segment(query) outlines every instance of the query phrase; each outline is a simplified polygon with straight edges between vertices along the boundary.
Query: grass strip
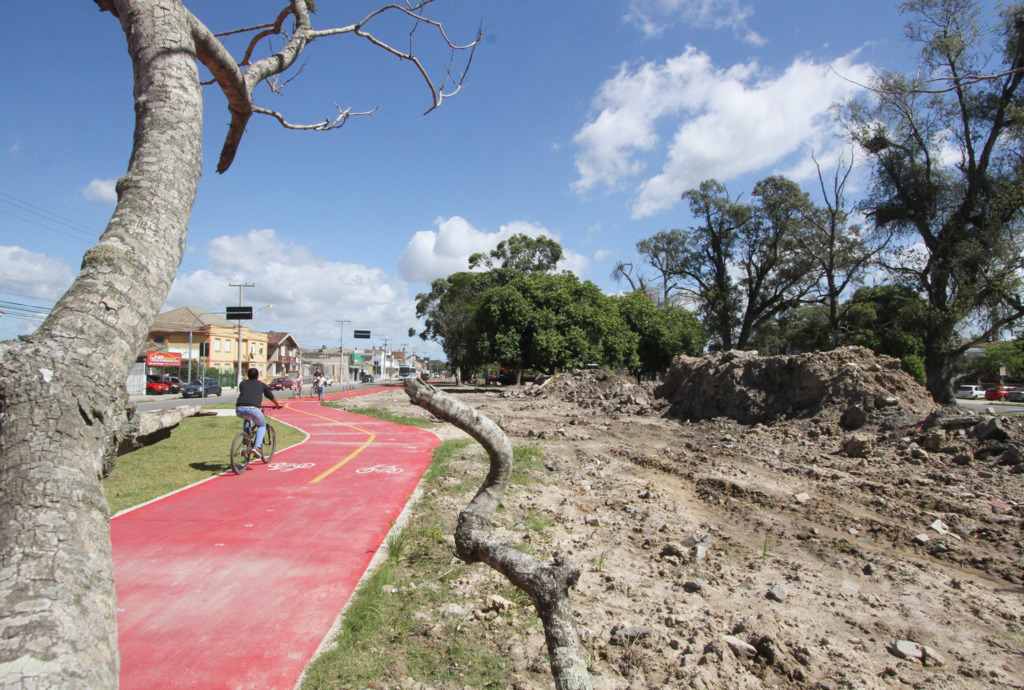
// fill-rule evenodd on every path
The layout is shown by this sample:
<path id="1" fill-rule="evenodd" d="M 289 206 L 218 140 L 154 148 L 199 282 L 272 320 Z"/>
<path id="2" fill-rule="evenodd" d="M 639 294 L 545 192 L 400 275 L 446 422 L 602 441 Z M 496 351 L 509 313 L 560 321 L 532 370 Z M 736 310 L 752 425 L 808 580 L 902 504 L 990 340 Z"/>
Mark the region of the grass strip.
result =
<path id="1" fill-rule="evenodd" d="M 232 440 L 241 428 L 241 420 L 234 417 L 204 416 L 186 418 L 172 430 L 169 438 L 119 457 L 113 470 L 102 482 L 111 515 L 231 469 L 229 455 Z M 303 433 L 286 424 L 276 422 L 277 452 L 304 439 Z"/>
<path id="2" fill-rule="evenodd" d="M 480 446 L 469 439 L 444 441 L 437 449 L 421 485 L 422 493 L 403 532 L 388 537 L 386 558 L 352 596 L 335 643 L 306 669 L 302 690 L 402 687 L 411 681 L 437 687 L 506 687 L 510 676 L 527 673 L 542 683 L 549 682 L 546 657 L 527 666 L 508 652 L 509 645 L 521 645 L 531 629 L 535 645 L 542 645 L 543 634 L 528 597 L 497 573 L 481 564 L 466 565 L 454 555 L 452 536 L 458 512 L 478 488 L 489 464 Z M 535 445 L 514 448 L 518 487 L 537 481 L 540 451 Z M 481 616 L 488 597 L 494 593 L 514 603 L 514 610 Z M 368 415 L 394 422 L 396 417 L 383 413 Z M 534 524 L 527 529 L 540 530 L 548 525 Z"/>

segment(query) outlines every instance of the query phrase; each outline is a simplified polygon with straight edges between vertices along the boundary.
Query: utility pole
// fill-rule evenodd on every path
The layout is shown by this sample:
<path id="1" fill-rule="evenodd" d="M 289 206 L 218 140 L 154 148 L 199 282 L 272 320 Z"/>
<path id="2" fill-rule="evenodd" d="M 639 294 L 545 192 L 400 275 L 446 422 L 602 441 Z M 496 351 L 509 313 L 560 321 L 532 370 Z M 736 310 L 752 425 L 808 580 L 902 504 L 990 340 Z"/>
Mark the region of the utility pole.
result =
<path id="1" fill-rule="evenodd" d="M 239 385 L 244 378 L 242 371 L 242 320 L 239 318 L 237 329 L 237 341 L 238 359 L 237 370 L 238 380 L 237 385 Z M 239 307 L 243 306 L 242 302 L 243 298 L 243 289 L 247 287 L 255 287 L 255 284 L 241 283 L 243 284 L 229 284 L 229 287 L 239 287 Z"/>
<path id="2" fill-rule="evenodd" d="M 340 367 L 339 380 L 343 382 L 347 379 L 348 368 L 344 362 L 343 346 L 344 338 L 344 324 L 352 322 L 350 320 L 339 319 L 335 321 L 341 325 L 341 333 L 339 347 L 339 365 Z"/>

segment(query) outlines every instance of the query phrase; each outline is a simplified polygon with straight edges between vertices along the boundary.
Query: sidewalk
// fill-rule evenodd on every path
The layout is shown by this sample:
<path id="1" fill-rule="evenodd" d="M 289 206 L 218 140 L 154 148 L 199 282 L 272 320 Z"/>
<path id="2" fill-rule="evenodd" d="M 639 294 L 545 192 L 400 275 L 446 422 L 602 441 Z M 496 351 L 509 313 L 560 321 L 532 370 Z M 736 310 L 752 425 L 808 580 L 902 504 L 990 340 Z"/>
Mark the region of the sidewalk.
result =
<path id="1" fill-rule="evenodd" d="M 122 668 L 120 688 L 239 688 L 291 690 L 329 630 L 428 466 L 431 452 L 441 442 L 433 433 L 322 407 L 308 399 L 282 401 L 285 407 L 270 418 L 296 426 L 311 435 L 304 443 L 277 453 L 269 466 L 256 461 L 243 475 L 223 474 L 114 517 L 111 522 Z M 375 388 L 329 394 L 330 399 L 374 393 Z"/>

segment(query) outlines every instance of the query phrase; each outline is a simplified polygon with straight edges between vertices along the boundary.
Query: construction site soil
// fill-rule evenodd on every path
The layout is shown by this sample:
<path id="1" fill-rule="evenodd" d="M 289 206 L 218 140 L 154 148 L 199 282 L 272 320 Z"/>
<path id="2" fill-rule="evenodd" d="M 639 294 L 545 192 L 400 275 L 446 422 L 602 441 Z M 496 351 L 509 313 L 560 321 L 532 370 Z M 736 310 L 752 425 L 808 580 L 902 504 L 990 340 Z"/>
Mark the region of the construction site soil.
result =
<path id="1" fill-rule="evenodd" d="M 900 370 L 899 362 L 856 347 L 823 353 L 767 357 L 744 351 L 677 359 L 663 383 L 640 382 L 599 369 L 559 375 L 520 387 L 438 386 L 497 422 L 516 444 L 537 444 L 548 479 L 505 497 L 509 515 L 544 514 L 554 520 L 537 552 L 566 554 L 583 572 L 572 598 L 580 635 L 590 654 L 594 688 L 1024 688 L 1024 431 L 1018 418 L 935 404 L 925 389 Z M 521 641 L 495 636 L 493 644 L 527 666 L 544 653 L 542 634 Z M 352 402 L 404 414 L 428 416 L 398 390 Z M 494 530 L 515 543 L 537 538 L 513 518 L 498 516 Z M 508 687 L 549 687 L 525 675 L 511 680 Z M 464 435 L 440 422 L 434 429 L 445 439 Z"/>

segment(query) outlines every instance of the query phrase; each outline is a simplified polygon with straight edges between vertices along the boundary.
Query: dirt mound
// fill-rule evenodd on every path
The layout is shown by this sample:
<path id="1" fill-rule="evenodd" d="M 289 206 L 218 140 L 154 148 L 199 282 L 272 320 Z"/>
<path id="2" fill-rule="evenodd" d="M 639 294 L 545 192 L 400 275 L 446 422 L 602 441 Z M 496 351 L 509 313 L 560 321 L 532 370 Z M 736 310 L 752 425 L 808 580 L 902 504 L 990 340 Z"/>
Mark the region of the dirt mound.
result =
<path id="1" fill-rule="evenodd" d="M 698 358 L 682 356 L 675 359 L 663 385 L 656 392 L 671 404 L 670 415 L 692 421 L 725 416 L 745 424 L 768 423 L 781 419 L 812 417 L 826 411 L 846 412 L 844 426 L 849 429 L 861 427 L 873 412 L 886 410 L 888 416 L 924 417 L 934 406 L 928 392 L 900 368 L 899 359 L 876 355 L 866 348 L 848 347 L 830 351 L 788 356 L 762 356 L 750 351 L 730 351 Z"/>
<path id="2" fill-rule="evenodd" d="M 534 385 L 528 385 L 521 391 L 524 396 L 568 402 L 584 409 L 595 409 L 607 412 L 624 413 L 634 415 L 645 415 L 664 411 L 667 405 L 655 395 L 656 383 L 637 383 L 633 377 L 602 369 L 587 369 L 568 374 L 560 374 L 539 381 Z"/>

